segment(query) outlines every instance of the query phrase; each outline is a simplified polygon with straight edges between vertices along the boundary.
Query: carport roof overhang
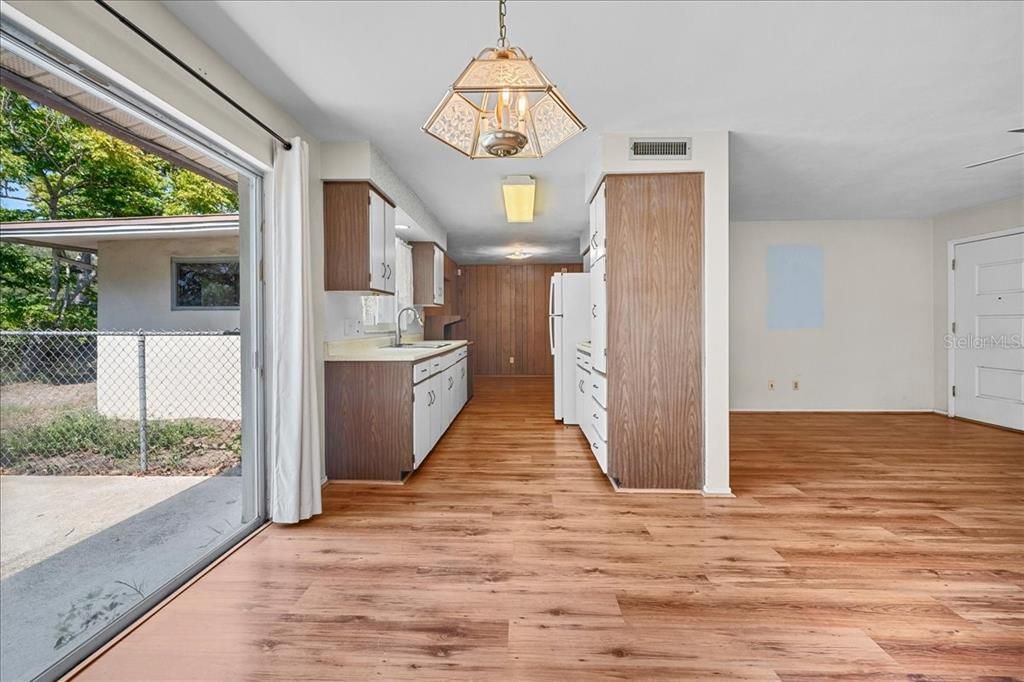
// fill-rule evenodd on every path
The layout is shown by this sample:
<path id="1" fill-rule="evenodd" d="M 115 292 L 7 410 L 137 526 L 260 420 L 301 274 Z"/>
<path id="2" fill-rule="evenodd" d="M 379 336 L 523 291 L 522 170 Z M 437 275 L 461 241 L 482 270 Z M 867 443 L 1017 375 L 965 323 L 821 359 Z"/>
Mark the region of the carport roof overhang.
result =
<path id="1" fill-rule="evenodd" d="M 0 241 L 52 248 L 58 248 L 95 253 L 101 241 L 227 237 L 238 236 L 239 220 L 238 214 L 220 214 L 221 215 L 173 216 L 15 222 L 0 223 Z"/>

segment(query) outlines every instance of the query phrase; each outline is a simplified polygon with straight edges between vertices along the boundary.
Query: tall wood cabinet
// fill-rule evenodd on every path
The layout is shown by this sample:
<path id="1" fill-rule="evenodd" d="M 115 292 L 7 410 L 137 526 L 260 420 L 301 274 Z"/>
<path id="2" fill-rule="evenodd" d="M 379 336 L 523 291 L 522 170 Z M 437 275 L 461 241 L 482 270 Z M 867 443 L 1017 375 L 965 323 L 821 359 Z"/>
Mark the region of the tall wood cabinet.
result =
<path id="1" fill-rule="evenodd" d="M 703 173 L 664 173 L 607 176 L 591 204 L 591 255 L 592 317 L 591 340 L 593 431 L 604 437 L 609 475 L 622 489 L 701 489 L 703 485 Z"/>
<path id="2" fill-rule="evenodd" d="M 395 208 L 393 203 L 374 189 L 368 182 L 329 181 L 324 183 L 324 271 L 325 289 L 329 291 L 352 291 L 394 294 L 396 281 Z"/>

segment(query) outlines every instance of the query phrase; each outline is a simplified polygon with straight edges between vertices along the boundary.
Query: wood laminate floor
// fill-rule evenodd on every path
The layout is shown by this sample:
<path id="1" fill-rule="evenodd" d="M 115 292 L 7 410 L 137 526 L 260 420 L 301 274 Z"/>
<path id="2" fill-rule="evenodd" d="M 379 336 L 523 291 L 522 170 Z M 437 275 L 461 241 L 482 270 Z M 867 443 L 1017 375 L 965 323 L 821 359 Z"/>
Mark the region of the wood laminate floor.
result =
<path id="1" fill-rule="evenodd" d="M 268 528 L 87 668 L 80 679 L 394 680 L 398 679 L 575 680 L 579 679 L 866 680 L 1003 680 L 1024 677 L 1024 436 L 932 415 L 735 414 L 732 423 L 734 500 L 683 495 L 613 493 L 576 430 L 551 420 L 550 379 L 478 378 L 475 396 L 419 472 L 405 486 L 331 485 L 325 491 L 325 514 L 300 526 Z"/>

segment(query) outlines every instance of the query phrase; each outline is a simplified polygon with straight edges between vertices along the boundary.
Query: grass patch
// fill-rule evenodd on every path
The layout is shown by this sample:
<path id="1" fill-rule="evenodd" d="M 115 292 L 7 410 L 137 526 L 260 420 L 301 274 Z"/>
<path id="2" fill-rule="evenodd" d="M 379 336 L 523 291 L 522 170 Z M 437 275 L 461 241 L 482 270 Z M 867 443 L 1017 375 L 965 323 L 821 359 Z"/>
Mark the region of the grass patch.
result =
<path id="1" fill-rule="evenodd" d="M 104 416 L 91 410 L 65 414 L 43 423 L 2 430 L 0 434 L 0 464 L 6 473 L 130 473 L 138 471 L 139 437 L 137 422 Z M 236 422 L 217 422 L 183 419 L 179 420 L 150 420 L 147 425 L 148 458 L 154 473 L 195 473 L 222 470 L 238 460 L 240 436 Z"/>

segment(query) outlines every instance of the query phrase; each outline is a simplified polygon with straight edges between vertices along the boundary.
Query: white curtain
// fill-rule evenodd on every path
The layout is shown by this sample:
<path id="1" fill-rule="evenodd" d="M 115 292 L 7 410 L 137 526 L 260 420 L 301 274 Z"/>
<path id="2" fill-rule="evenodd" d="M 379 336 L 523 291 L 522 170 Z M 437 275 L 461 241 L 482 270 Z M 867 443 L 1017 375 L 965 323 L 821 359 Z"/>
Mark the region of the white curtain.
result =
<path id="1" fill-rule="evenodd" d="M 270 461 L 270 504 L 272 521 L 284 523 L 295 523 L 321 512 L 321 485 L 323 477 L 317 399 L 313 314 L 311 250 L 309 226 L 309 165 L 307 144 L 297 137 L 291 140 L 291 151 L 277 145 L 274 161 L 272 207 L 268 229 L 265 235 L 267 282 L 266 349 L 267 393 L 266 397 L 268 454 Z"/>

